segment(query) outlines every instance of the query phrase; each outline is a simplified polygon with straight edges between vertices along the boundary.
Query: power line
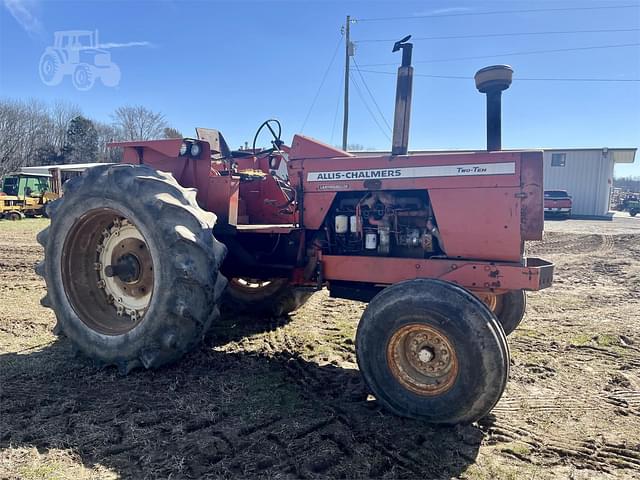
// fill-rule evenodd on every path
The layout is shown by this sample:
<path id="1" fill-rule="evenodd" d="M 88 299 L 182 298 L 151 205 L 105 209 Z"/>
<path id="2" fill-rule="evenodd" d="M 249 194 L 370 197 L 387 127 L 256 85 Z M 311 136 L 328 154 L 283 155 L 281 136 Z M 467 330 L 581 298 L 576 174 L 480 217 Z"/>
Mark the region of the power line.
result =
<path id="1" fill-rule="evenodd" d="M 368 86 L 364 77 L 360 71 L 359 67 L 354 56 L 352 60 L 360 77 L 362 82 L 365 87 L 379 114 L 382 119 L 386 125 L 390 133 L 392 130 L 390 124 L 387 120 L 377 102 L 374 96 Z"/>
<path id="2" fill-rule="evenodd" d="M 552 12 L 567 11 L 578 11 L 595 10 L 616 9 L 639 8 L 640 5 L 637 4 L 633 5 L 603 6 L 581 7 L 564 7 L 552 8 L 532 9 L 506 10 L 482 12 L 464 12 L 446 13 L 438 14 L 438 13 L 423 15 L 389 17 L 361 18 L 356 20 L 356 22 L 372 22 L 379 21 L 402 20 L 428 18 L 460 17 L 469 16 L 480 16 L 505 14 L 524 13 Z"/>
<path id="3" fill-rule="evenodd" d="M 457 57 L 445 59 L 437 59 L 418 61 L 413 62 L 416 64 L 445 62 L 491 58 L 506 56 L 519 56 L 540 54 L 547 53 L 556 53 L 574 51 L 578 51 L 615 48 L 630 47 L 640 46 L 640 43 L 629 43 L 627 44 L 618 44 L 580 47 L 566 48 L 559 49 L 539 50 L 526 51 L 508 52 L 488 55 L 461 57 Z M 395 63 L 382 63 L 378 64 L 369 64 L 363 65 L 364 67 L 381 66 L 392 66 L 397 64 Z"/>
<path id="4" fill-rule="evenodd" d="M 335 109 L 333 123 L 331 131 L 331 137 L 330 142 L 333 146 L 334 135 L 337 122 L 339 107 L 342 99 L 343 93 L 342 89 L 340 91 L 337 98 L 336 108 Z"/>
<path id="5" fill-rule="evenodd" d="M 366 101 L 366 100 L 358 84 L 355 80 L 355 77 L 351 76 L 350 79 L 354 86 L 362 102 L 365 106 L 371 117 L 380 130 L 386 138 L 391 142 L 391 138 L 381 125 Z"/>
<path id="6" fill-rule="evenodd" d="M 300 132 L 303 132 L 308 120 L 317 100 L 321 90 L 325 82 L 329 72 L 333 64 L 340 46 L 342 42 L 342 35 L 341 35 L 336 46 L 331 59 L 325 71 L 320 84 L 311 104 L 303 122 Z"/>
<path id="7" fill-rule="evenodd" d="M 640 79 L 625 79 L 603 78 L 554 78 L 550 77 L 546 78 L 533 78 L 519 77 L 515 76 L 514 81 L 546 81 L 569 82 L 640 82 Z M 443 75 L 418 74 L 414 74 L 414 76 L 419 77 L 431 78 L 450 79 L 471 80 L 475 77 L 467 76 Z M 396 75 L 396 73 L 392 72 L 365 70 L 360 70 L 360 72 L 373 74 Z"/>
<path id="8" fill-rule="evenodd" d="M 458 39 L 488 38 L 497 37 L 529 36 L 542 35 L 565 34 L 590 33 L 634 32 L 640 31 L 640 28 L 626 28 L 624 29 L 608 29 L 586 30 L 543 31 L 533 32 L 488 33 L 484 34 L 458 35 L 435 36 L 425 37 L 412 37 L 412 41 L 431 40 Z M 398 39 L 365 39 L 363 40 L 357 40 L 356 43 L 394 42 Z"/>

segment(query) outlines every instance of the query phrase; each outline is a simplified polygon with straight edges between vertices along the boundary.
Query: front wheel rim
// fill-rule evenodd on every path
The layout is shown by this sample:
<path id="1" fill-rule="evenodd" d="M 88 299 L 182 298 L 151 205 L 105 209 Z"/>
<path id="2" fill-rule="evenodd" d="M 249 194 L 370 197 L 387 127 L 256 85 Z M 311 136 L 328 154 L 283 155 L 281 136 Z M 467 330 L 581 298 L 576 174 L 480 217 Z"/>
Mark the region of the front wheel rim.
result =
<path id="1" fill-rule="evenodd" d="M 458 375 L 458 360 L 455 350 L 451 341 L 444 332 L 430 325 L 422 323 L 412 323 L 401 327 L 393 333 L 387 345 L 387 363 L 393 376 L 402 386 L 419 395 L 428 397 L 440 395 L 451 389 Z"/>

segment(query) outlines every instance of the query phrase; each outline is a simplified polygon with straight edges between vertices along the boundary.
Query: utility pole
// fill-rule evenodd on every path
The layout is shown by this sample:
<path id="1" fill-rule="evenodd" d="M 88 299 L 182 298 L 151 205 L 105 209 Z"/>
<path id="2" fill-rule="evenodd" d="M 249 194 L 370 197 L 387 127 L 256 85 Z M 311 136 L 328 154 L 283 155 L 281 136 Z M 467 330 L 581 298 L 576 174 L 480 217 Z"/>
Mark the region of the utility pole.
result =
<path id="1" fill-rule="evenodd" d="M 347 14 L 345 28 L 345 69 L 344 92 L 344 108 L 343 127 L 342 150 L 347 151 L 348 126 L 349 104 L 349 84 L 350 62 L 350 57 L 353 53 L 353 48 L 350 41 L 350 27 L 351 19 L 350 15 Z"/>

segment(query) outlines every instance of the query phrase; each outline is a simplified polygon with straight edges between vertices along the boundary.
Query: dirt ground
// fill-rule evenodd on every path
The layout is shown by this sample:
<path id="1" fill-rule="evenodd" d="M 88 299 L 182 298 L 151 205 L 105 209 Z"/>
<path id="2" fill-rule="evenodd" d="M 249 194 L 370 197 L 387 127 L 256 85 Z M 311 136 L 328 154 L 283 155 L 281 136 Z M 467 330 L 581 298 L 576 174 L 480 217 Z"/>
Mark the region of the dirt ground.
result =
<path id="1" fill-rule="evenodd" d="M 45 286 L 32 269 L 43 253 L 34 238 L 46 221 L 0 222 L 0 478 L 217 478 L 224 477 L 321 478 L 640 478 L 640 219 L 617 218 L 612 222 L 548 221 L 544 241 L 529 245 L 528 251 L 557 263 L 555 287 L 530 295 L 525 322 L 509 339 L 512 355 L 511 379 L 504 396 L 490 416 L 471 426 L 438 429 L 417 421 L 398 418 L 383 411 L 366 390 L 356 367 L 353 338 L 364 304 L 328 298 L 326 292 L 316 293 L 306 306 L 291 317 L 276 319 L 238 318 L 232 323 L 218 326 L 208 342 L 177 365 L 154 372 L 137 371 L 124 378 L 111 368 L 100 371 L 83 358 L 75 357 L 68 341 L 52 336 L 53 314 L 38 303 Z"/>

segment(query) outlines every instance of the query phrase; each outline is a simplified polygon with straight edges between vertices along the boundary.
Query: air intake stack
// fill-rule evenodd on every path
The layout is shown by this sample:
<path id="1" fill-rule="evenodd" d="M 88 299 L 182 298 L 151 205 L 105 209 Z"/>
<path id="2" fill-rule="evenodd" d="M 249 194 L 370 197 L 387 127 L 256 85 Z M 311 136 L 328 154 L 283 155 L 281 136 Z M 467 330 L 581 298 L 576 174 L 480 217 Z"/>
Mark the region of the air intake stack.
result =
<path id="1" fill-rule="evenodd" d="M 407 43 L 411 36 L 409 35 L 394 44 L 392 52 L 396 52 L 402 49 L 402 65 L 398 68 L 394 124 L 392 146 L 392 155 L 406 155 L 408 151 L 408 139 L 410 124 L 411 105 L 412 99 L 413 67 L 411 65 L 413 43 Z"/>
<path id="2" fill-rule="evenodd" d="M 486 67 L 478 71 L 475 75 L 475 79 L 476 87 L 481 93 L 485 93 L 487 100 L 486 115 L 487 151 L 501 150 L 501 99 L 502 91 L 508 89 L 512 82 L 513 69 L 507 65 L 496 65 Z"/>

